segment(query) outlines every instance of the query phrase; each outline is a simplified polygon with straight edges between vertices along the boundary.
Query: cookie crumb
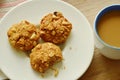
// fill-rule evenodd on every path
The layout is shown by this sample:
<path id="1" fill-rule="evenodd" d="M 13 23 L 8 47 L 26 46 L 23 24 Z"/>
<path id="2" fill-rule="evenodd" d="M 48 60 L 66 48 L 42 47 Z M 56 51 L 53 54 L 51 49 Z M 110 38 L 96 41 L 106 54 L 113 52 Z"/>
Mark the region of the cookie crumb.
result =
<path id="1" fill-rule="evenodd" d="M 44 78 L 45 77 L 44 73 L 41 73 L 41 77 Z"/>
<path id="2" fill-rule="evenodd" d="M 57 77 L 59 73 L 59 72 L 57 68 L 51 67 L 51 68 L 54 72 L 54 76 Z"/>
<path id="3" fill-rule="evenodd" d="M 70 50 L 72 50 L 72 47 L 69 47 Z"/>

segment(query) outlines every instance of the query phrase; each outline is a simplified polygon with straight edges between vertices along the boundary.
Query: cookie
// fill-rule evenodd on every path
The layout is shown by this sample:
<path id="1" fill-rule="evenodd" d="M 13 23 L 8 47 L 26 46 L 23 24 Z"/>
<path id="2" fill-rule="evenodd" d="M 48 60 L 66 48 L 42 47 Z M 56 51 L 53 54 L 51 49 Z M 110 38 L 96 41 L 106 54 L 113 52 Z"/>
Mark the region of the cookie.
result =
<path id="1" fill-rule="evenodd" d="M 31 50 L 32 48 L 36 46 L 38 41 L 40 37 L 40 33 L 38 28 L 37 30 L 37 27 L 33 24 L 29 22 L 24 20 L 25 21 L 21 21 L 20 23 L 15 24 L 11 26 L 7 33 L 9 41 L 13 47 L 14 47 L 20 50 L 25 51 Z"/>
<path id="2" fill-rule="evenodd" d="M 39 43 L 36 47 L 32 49 L 32 51 L 30 55 L 30 62 L 33 69 L 39 72 L 43 73 L 50 67 L 56 63 L 61 61 L 63 59 L 61 49 L 56 45 L 52 43 L 46 42 L 46 43 L 39 44 L 41 43 Z"/>
<path id="3" fill-rule="evenodd" d="M 56 44 L 60 44 L 65 42 L 67 39 L 70 33 L 72 28 L 72 24 L 65 18 L 61 12 L 53 12 L 55 13 L 50 13 L 44 17 L 42 19 L 40 23 L 40 34 L 42 35 L 40 35 L 43 40 L 47 42 L 51 42 Z"/>

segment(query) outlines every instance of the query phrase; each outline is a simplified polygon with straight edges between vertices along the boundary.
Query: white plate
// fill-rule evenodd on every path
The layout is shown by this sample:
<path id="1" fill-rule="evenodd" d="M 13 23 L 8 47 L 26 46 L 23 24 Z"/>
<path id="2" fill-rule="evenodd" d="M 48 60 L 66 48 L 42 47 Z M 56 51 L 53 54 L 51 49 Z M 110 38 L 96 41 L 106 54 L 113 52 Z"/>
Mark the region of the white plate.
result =
<path id="1" fill-rule="evenodd" d="M 82 13 L 75 8 L 69 4 L 62 1 L 56 0 L 34 0 L 32 1 L 30 0 L 20 4 L 8 12 L 2 19 L 0 23 L 0 51 L 1 49 L 0 56 L 0 67 L 1 69 L 10 79 L 15 80 L 73 80 L 77 79 L 82 76 L 82 75 L 87 69 L 91 62 L 93 56 L 94 46 L 93 34 L 90 25 L 87 20 Z M 55 78 L 51 70 L 48 70 L 46 73 L 44 78 L 41 77 L 39 73 L 35 72 L 31 67 L 29 58 L 22 52 L 17 52 L 16 50 L 12 49 L 8 41 L 7 35 L 7 31 L 12 24 L 17 23 L 24 19 L 29 21 L 35 24 L 39 24 L 40 21 L 43 16 L 51 12 L 55 12 L 53 11 L 58 11 L 62 12 L 65 17 L 73 24 L 73 28 L 69 38 L 65 44 L 63 51 L 62 49 L 64 60 L 60 63 L 56 64 L 55 67 L 58 68 L 59 72 L 58 76 L 56 77 Z"/>

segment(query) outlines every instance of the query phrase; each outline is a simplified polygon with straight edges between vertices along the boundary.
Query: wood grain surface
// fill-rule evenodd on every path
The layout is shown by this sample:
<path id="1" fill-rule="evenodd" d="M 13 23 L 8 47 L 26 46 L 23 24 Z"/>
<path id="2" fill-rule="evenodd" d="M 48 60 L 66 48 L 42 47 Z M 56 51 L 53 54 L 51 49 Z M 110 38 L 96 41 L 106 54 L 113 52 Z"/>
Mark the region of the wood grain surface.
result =
<path id="1" fill-rule="evenodd" d="M 111 60 L 101 55 L 98 49 L 96 48 L 95 47 L 94 56 L 92 62 L 90 66 L 84 75 L 80 78 L 78 79 L 81 80 L 120 80 L 120 60 Z M 94 19 L 97 13 L 103 8 L 109 5 L 116 4 L 120 4 L 120 0 L 63 0 L 71 4 L 81 11 L 86 17 L 87 18 L 91 25 L 92 28 L 93 26 Z"/>

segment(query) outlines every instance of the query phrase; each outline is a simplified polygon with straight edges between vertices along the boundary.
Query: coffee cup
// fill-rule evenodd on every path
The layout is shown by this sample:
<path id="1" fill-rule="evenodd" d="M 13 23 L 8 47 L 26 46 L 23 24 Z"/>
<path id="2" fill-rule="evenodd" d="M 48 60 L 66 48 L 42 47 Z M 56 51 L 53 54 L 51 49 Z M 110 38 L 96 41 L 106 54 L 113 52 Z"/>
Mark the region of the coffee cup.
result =
<path id="1" fill-rule="evenodd" d="M 98 12 L 98 13 L 94 21 L 94 31 L 95 41 L 95 45 L 99 50 L 101 54 L 108 58 L 112 59 L 116 59 L 116 60 L 120 59 L 120 5 L 118 4 L 113 4 L 115 5 L 111 5 L 104 8 Z"/>

